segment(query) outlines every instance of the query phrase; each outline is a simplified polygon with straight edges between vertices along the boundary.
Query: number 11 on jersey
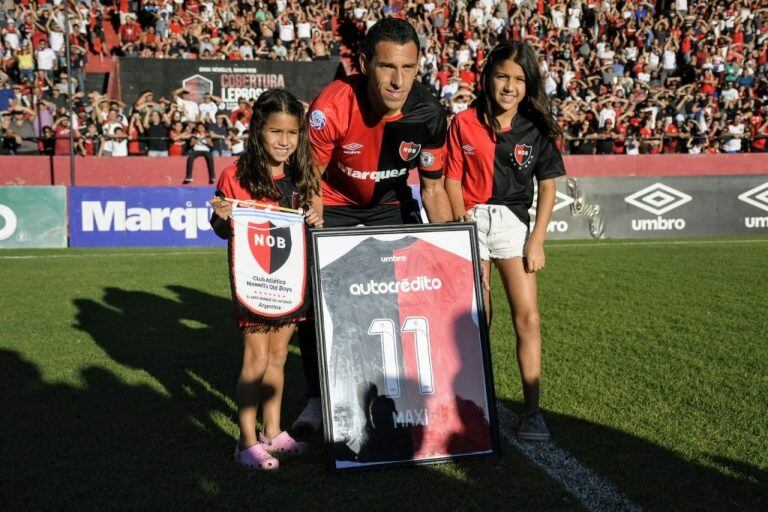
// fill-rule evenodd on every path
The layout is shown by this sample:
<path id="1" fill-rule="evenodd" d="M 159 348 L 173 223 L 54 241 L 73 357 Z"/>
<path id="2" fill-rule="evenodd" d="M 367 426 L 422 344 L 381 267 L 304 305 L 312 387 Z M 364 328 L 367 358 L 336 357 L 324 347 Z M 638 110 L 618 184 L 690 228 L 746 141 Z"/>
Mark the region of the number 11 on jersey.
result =
<path id="1" fill-rule="evenodd" d="M 397 355 L 397 336 L 395 324 L 391 319 L 374 319 L 369 326 L 368 335 L 379 335 L 382 349 L 382 356 L 386 388 L 386 397 L 400 397 L 400 382 L 399 367 Z M 401 333 L 412 332 L 414 336 L 420 394 L 432 394 L 434 390 L 430 349 L 429 326 L 427 319 L 423 317 L 407 317 L 401 329 Z"/>

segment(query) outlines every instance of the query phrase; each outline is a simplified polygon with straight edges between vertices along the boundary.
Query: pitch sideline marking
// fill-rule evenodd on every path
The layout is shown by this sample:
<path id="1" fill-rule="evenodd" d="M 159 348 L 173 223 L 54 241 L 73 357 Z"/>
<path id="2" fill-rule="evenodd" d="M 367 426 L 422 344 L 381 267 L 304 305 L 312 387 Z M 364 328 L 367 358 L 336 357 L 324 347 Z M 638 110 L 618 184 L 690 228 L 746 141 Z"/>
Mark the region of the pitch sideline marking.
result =
<path id="1" fill-rule="evenodd" d="M 519 417 L 511 410 L 501 403 L 497 401 L 497 412 L 501 432 L 505 439 L 519 450 L 531 461 L 564 487 L 570 493 L 587 509 L 594 512 L 613 511 L 619 510 L 624 511 L 638 512 L 643 509 L 622 493 L 611 483 L 584 466 L 574 457 L 551 441 L 541 442 L 520 442 L 514 433 Z"/>
<path id="2" fill-rule="evenodd" d="M 730 244 L 768 243 L 768 239 L 745 239 L 743 240 L 736 239 L 732 240 L 692 240 L 648 241 L 604 243 L 596 242 L 586 242 L 564 243 L 553 245 L 548 245 L 548 248 L 571 247 L 603 247 L 626 246 L 661 245 L 691 245 Z M 46 255 L 10 255 L 4 256 L 0 255 L 0 260 L 5 259 L 43 259 L 91 257 L 134 256 L 192 255 L 214 254 L 218 251 L 214 248 L 207 251 L 174 251 L 140 252 L 98 253 L 89 253 Z"/>

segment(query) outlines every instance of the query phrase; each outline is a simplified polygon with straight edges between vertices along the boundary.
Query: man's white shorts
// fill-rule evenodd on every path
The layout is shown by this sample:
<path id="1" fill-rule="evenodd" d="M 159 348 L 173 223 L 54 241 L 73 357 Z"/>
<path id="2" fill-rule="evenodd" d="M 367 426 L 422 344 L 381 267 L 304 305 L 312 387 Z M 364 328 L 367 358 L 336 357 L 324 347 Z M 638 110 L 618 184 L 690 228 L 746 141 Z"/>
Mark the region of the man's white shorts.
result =
<path id="1" fill-rule="evenodd" d="M 496 259 L 506 259 L 524 256 L 524 250 L 530 234 L 529 226 L 525 225 L 507 206 L 483 204 L 474 207 L 469 211 L 477 224 L 480 253 L 481 259 L 485 260 Z"/>

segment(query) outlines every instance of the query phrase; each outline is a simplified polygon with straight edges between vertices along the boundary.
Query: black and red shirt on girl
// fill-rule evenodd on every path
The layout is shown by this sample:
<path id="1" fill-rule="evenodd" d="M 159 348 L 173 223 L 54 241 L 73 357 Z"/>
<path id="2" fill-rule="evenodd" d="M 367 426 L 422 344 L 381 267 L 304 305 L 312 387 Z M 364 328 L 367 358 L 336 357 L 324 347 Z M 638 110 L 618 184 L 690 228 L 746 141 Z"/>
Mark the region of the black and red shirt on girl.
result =
<path id="1" fill-rule="evenodd" d="M 300 196 L 290 176 L 285 174 L 273 176 L 273 181 L 281 196 L 276 200 L 266 198 L 254 197 L 250 190 L 242 186 L 237 176 L 237 164 L 232 164 L 223 170 L 216 183 L 216 189 L 223 194 L 225 198 L 246 201 L 252 200 L 267 205 L 294 209 L 299 207 Z M 311 315 L 312 306 L 310 285 L 305 287 L 303 304 L 299 309 L 288 315 L 281 317 L 267 317 L 255 313 L 238 301 L 235 291 L 235 283 L 233 271 L 234 253 L 232 233 L 235 231 L 231 229 L 228 239 L 228 259 L 230 263 L 230 279 L 235 317 L 238 327 L 245 329 L 256 328 L 261 328 L 265 326 L 279 327 L 289 323 L 296 323 L 304 320 Z M 231 216 L 229 223 L 235 222 Z"/>
<path id="2" fill-rule="evenodd" d="M 478 204 L 494 204 L 507 206 L 526 225 L 530 222 L 529 209 L 532 205 L 534 197 L 533 177 L 540 181 L 564 175 L 565 170 L 561 153 L 531 122 L 520 114 L 514 118 L 512 127 L 506 127 L 493 139 L 491 130 L 481 123 L 476 109 L 472 108 L 455 116 L 449 129 L 445 172 L 446 178 L 461 181 L 464 201 L 467 211 Z"/>

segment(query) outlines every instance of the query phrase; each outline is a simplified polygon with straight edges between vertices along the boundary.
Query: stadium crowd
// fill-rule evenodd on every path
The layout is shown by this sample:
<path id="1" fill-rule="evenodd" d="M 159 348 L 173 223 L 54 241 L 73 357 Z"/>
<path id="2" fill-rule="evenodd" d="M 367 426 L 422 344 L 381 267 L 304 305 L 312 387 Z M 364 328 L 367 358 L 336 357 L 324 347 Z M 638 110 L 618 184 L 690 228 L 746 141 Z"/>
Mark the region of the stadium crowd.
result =
<path id="1" fill-rule="evenodd" d="M 181 89 L 166 98 L 157 98 L 148 90 L 131 106 L 85 89 L 86 59 L 105 58 L 111 54 L 149 58 L 260 59 L 305 61 L 356 58 L 357 45 L 367 29 L 384 16 L 406 17 L 416 27 L 422 47 L 418 79 L 428 86 L 452 114 L 466 109 L 475 96 L 480 68 L 489 49 L 502 39 L 525 40 L 537 48 L 548 94 L 553 101 L 555 114 L 566 135 L 562 149 L 573 154 L 724 153 L 765 151 L 768 134 L 768 7 L 760 0 L 655 0 L 358 0 L 314 2 L 291 0 L 163 0 L 100 2 L 96 0 L 69 1 L 55 0 L 0 1 L 0 101 L 2 154 L 68 154 L 70 129 L 75 131 L 77 153 L 88 155 L 181 155 L 200 150 L 222 155 L 240 153 L 250 104 L 243 99 L 235 112 L 221 112 L 219 99 L 211 95 L 194 104 Z M 71 76 L 67 76 L 63 27 L 70 19 Z M 119 42 L 109 49 L 104 25 L 112 23 Z M 66 116 L 68 88 L 71 83 L 75 114 Z"/>

